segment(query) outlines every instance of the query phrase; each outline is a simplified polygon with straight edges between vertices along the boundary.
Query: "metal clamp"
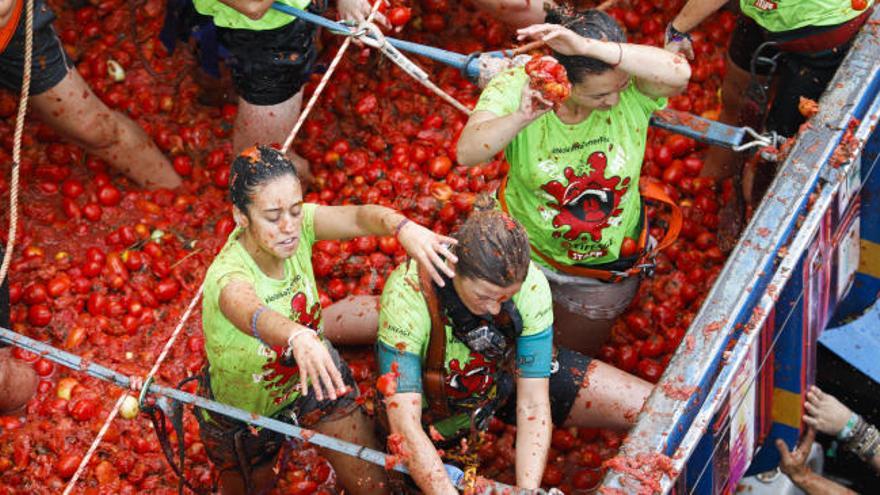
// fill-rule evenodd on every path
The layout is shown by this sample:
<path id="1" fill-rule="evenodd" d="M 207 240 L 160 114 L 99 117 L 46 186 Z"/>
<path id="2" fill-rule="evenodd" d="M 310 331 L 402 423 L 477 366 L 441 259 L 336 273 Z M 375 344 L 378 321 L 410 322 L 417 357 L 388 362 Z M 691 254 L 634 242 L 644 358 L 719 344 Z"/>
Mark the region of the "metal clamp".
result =
<path id="1" fill-rule="evenodd" d="M 146 396 L 151 385 L 154 379 L 153 375 L 149 375 L 142 385 L 138 398 L 138 404 L 140 408 L 143 408 L 145 404 Z"/>
<path id="2" fill-rule="evenodd" d="M 756 148 L 775 147 L 785 139 L 774 131 L 762 135 L 750 127 L 743 127 L 744 132 L 752 138 L 752 140 L 732 147 L 731 149 L 736 152 L 740 152 L 751 149 Z"/>

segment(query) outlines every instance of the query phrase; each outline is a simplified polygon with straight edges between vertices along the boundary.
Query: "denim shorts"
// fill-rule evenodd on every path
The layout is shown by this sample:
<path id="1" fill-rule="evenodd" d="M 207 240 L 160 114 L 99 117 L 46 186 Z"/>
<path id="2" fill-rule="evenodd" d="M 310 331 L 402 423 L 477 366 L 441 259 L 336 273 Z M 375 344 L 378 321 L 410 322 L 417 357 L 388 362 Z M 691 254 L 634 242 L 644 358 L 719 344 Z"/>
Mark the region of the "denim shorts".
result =
<path id="1" fill-rule="evenodd" d="M 34 0 L 31 81 L 29 95 L 39 95 L 51 89 L 63 80 L 73 65 L 64 50 L 61 42 L 52 25 L 55 16 L 43 0 Z M 16 92 L 21 90 L 24 68 L 25 46 L 25 12 L 22 11 L 17 29 L 6 48 L 0 55 L 0 86 L 8 90 Z"/>

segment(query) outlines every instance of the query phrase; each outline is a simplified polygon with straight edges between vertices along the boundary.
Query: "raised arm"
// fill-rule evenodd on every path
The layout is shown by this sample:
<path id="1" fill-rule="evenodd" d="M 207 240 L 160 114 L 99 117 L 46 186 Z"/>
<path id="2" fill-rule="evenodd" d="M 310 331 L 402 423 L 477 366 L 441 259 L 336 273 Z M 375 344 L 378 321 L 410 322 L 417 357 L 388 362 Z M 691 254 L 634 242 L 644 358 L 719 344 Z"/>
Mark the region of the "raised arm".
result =
<path id="1" fill-rule="evenodd" d="M 552 428 L 551 411 L 549 397 L 549 378 L 518 378 L 517 384 L 516 478 L 518 487 L 529 489 L 539 489 L 549 450 Z"/>
<path id="2" fill-rule="evenodd" d="M 273 347 L 291 347 L 300 373 L 300 386 L 304 396 L 308 393 L 308 380 L 312 379 L 317 399 L 322 401 L 325 393 L 334 400 L 345 391 L 346 386 L 327 349 L 312 330 L 293 321 L 281 314 L 265 306 L 250 282 L 238 279 L 232 279 L 221 290 L 219 298 L 219 307 L 224 316 L 241 332 L 260 339 L 266 344 Z"/>
<path id="3" fill-rule="evenodd" d="M 686 33 L 695 28 L 724 5 L 728 3 L 728 0 L 689 0 L 680 11 L 670 24 L 675 30 Z"/>
<path id="4" fill-rule="evenodd" d="M 518 30 L 519 39 L 529 38 L 543 41 L 558 53 L 571 56 L 584 56 L 600 60 L 633 76 L 640 92 L 655 98 L 678 94 L 685 89 L 691 74 L 690 66 L 683 56 L 652 46 L 627 43 L 608 42 L 583 37 L 560 25 L 552 24 L 539 24 Z"/>
<path id="5" fill-rule="evenodd" d="M 443 281 L 437 270 L 441 270 L 449 277 L 454 277 L 454 271 L 440 256 L 454 263 L 458 260 L 450 251 L 448 247 L 457 243 L 455 239 L 437 234 L 422 226 L 409 220 L 397 211 L 379 205 L 361 205 L 359 206 L 319 206 L 313 215 L 316 239 L 348 239 L 359 236 L 375 235 L 380 236 L 395 235 L 408 254 L 428 270 L 434 280 L 442 287 Z"/>
<path id="6" fill-rule="evenodd" d="M 489 161 L 509 144 L 519 132 L 543 114 L 552 109 L 552 104 L 544 99 L 538 91 L 525 84 L 523 89 L 519 108 L 512 113 L 502 116 L 498 116 L 488 111 L 478 111 L 473 113 L 461 133 L 457 146 L 457 160 L 461 165 L 471 166 Z"/>

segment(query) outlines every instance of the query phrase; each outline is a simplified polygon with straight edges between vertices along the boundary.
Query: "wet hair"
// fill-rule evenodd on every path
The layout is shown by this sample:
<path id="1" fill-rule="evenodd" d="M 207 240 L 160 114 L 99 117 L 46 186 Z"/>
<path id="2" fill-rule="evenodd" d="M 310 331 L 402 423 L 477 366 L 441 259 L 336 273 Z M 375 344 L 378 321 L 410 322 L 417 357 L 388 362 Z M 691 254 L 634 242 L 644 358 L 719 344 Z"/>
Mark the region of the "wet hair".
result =
<path id="1" fill-rule="evenodd" d="M 458 260 L 455 270 L 458 276 L 480 279 L 501 287 L 507 287 L 524 281 L 527 274 L 530 260 L 530 247 L 526 231 L 521 224 L 505 213 L 494 208 L 494 199 L 484 194 L 475 201 L 474 211 L 454 235 L 459 243 L 453 248 Z"/>
<path id="2" fill-rule="evenodd" d="M 626 36 L 623 30 L 616 20 L 608 14 L 597 10 L 575 11 L 562 7 L 548 10 L 545 22 L 561 25 L 568 28 L 582 37 L 611 42 L 622 43 L 626 42 Z M 611 65 L 595 58 L 583 56 L 570 56 L 553 52 L 553 57 L 557 59 L 566 70 L 570 81 L 574 84 L 582 83 L 588 75 L 600 74 L 612 69 Z"/>
<path id="3" fill-rule="evenodd" d="M 248 214 L 248 207 L 251 203 L 255 190 L 260 186 L 276 178 L 288 175 L 298 178 L 295 167 L 291 161 L 286 158 L 282 152 L 273 148 L 261 145 L 245 149 L 232 161 L 230 179 L 230 198 L 233 204 L 246 215 Z"/>

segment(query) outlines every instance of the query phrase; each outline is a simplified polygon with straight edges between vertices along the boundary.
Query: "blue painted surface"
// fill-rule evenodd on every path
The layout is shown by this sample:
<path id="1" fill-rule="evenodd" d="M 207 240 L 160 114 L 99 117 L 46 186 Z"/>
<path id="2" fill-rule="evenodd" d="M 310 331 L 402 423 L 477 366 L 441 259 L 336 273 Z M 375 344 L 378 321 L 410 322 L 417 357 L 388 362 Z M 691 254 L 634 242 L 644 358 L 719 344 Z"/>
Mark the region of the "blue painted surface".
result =
<path id="1" fill-rule="evenodd" d="M 714 437 L 711 433 L 707 432 L 700 440 L 687 464 L 685 475 L 686 485 L 689 493 L 693 493 L 696 495 L 710 495 L 713 491 L 713 478 L 711 468 L 708 468 L 705 473 L 701 476 L 706 460 L 710 458 L 712 454 L 714 445 Z"/>
<path id="2" fill-rule="evenodd" d="M 826 330 L 820 338 L 819 342 L 844 360 L 875 381 L 880 382 L 880 340 L 880 302 L 876 301 L 860 318 L 845 325 Z"/>

